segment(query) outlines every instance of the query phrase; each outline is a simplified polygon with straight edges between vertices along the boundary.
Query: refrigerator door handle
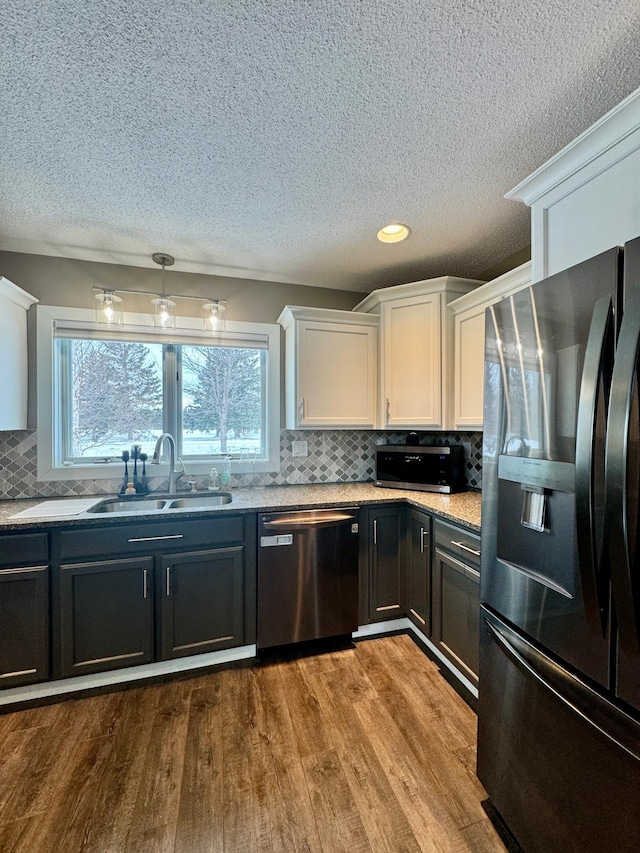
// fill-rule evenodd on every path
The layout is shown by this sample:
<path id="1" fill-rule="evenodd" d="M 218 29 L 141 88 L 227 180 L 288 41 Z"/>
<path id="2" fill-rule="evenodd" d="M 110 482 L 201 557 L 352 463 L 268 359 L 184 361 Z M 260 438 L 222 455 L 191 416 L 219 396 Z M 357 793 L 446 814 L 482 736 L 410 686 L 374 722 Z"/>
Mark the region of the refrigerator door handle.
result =
<path id="1" fill-rule="evenodd" d="M 575 476 L 575 500 L 578 554 L 586 616 L 592 624 L 604 634 L 606 630 L 608 613 L 607 584 L 603 579 L 601 546 L 597 534 L 597 522 L 596 491 L 593 474 L 596 463 L 597 417 L 601 393 L 608 396 L 615 329 L 611 296 L 605 296 L 598 300 L 594 307 L 585 354 L 580 390 L 576 432 Z M 605 412 L 608 402 L 605 398 Z"/>
<path id="2" fill-rule="evenodd" d="M 620 645 L 631 654 L 637 654 L 640 649 L 640 581 L 634 574 L 636 530 L 629 531 L 629 523 L 636 526 L 637 518 L 630 519 L 628 473 L 632 423 L 634 416 L 634 392 L 638 374 L 638 362 L 640 354 L 640 299 L 628 300 L 620 329 L 612 380 L 607 430 L 605 465 L 606 474 L 605 493 L 605 524 L 613 597 L 618 626 Z"/>
<path id="3" fill-rule="evenodd" d="M 637 759 L 640 755 L 640 737 L 638 724 L 620 709 L 614 706 L 580 679 L 562 667 L 494 616 L 484 611 L 484 623 L 489 635 L 511 662 L 527 675 L 535 679 L 571 711 L 616 745 Z"/>

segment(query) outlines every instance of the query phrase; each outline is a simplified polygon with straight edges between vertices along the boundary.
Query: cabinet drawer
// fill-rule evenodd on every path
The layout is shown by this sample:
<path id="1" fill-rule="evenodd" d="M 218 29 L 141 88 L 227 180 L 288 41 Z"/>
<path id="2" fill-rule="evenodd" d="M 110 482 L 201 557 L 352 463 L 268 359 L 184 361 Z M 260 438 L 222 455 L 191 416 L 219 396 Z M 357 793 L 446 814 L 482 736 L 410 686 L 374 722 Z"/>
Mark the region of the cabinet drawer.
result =
<path id="1" fill-rule="evenodd" d="M 458 527 L 436 519 L 434 523 L 434 537 L 435 547 L 454 555 L 467 564 L 479 570 L 480 566 L 480 536 Z"/>
<path id="2" fill-rule="evenodd" d="M 164 553 L 177 548 L 205 547 L 243 542 L 244 536 L 244 516 L 225 516 L 211 519 L 175 521 L 152 521 L 144 524 L 116 525 L 107 524 L 103 527 L 67 530 L 60 533 L 61 555 L 63 560 L 81 557 L 158 552 Z"/>
<path id="3" fill-rule="evenodd" d="M 15 566 L 43 564 L 48 562 L 48 533 L 30 533 L 0 536 L 0 566 Z"/>

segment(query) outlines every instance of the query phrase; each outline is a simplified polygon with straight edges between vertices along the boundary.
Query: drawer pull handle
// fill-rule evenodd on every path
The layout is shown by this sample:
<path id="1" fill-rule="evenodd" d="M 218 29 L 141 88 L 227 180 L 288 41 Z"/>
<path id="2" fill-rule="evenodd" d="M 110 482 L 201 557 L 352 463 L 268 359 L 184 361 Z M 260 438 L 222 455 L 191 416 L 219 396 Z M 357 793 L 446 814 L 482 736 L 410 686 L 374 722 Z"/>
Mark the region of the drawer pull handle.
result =
<path id="1" fill-rule="evenodd" d="M 171 567 L 167 565 L 166 570 L 166 595 L 168 598 L 171 594 Z"/>
<path id="2" fill-rule="evenodd" d="M 373 542 L 374 546 L 377 546 L 377 520 L 373 519 Z"/>
<path id="3" fill-rule="evenodd" d="M 174 534 L 172 535 L 166 535 L 160 536 L 146 537 L 132 538 L 128 539 L 128 543 L 143 542 L 147 542 L 165 540 L 172 540 L 184 538 L 184 534 Z"/>
<path id="4" fill-rule="evenodd" d="M 143 569 L 143 599 L 147 599 L 148 593 L 148 574 L 147 569 Z"/>
<path id="5" fill-rule="evenodd" d="M 472 548 L 466 545 L 462 542 L 456 541 L 451 540 L 451 544 L 457 546 L 463 550 L 473 554 L 478 557 L 482 556 L 481 555 L 481 551 Z"/>

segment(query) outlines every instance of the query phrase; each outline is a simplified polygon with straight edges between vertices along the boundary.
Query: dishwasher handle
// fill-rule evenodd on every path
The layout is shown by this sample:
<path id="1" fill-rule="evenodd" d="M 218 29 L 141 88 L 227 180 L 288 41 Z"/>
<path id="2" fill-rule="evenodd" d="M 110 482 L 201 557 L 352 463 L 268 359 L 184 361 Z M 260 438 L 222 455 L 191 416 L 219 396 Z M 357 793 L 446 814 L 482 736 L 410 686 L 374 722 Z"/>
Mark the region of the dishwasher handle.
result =
<path id="1" fill-rule="evenodd" d="M 357 521 L 357 516 L 353 514 L 337 513 L 324 513 L 321 515 L 297 518 L 294 516 L 289 516 L 282 518 L 277 518 L 269 521 L 265 520 L 262 521 L 262 528 L 266 530 L 280 530 L 285 529 L 289 530 L 314 529 L 321 527 L 335 526 L 349 523 L 353 523 Z"/>

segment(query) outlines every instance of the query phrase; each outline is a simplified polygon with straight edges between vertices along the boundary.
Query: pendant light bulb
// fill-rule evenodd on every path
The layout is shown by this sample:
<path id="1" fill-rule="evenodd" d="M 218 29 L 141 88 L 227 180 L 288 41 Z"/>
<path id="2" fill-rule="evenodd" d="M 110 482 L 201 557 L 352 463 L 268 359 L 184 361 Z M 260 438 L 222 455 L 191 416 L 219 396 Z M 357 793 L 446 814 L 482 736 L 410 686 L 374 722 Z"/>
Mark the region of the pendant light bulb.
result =
<path id="1" fill-rule="evenodd" d="M 167 331 L 173 331 L 176 327 L 176 319 L 174 313 L 176 303 L 165 296 L 160 296 L 150 301 L 153 307 L 152 320 L 152 324 L 154 328 L 161 329 Z"/>
<path id="2" fill-rule="evenodd" d="M 102 325 L 112 326 L 116 325 L 120 326 L 123 322 L 122 307 L 122 299 L 111 291 L 105 290 L 101 293 L 95 295 L 96 303 L 95 310 L 96 322 Z"/>
<path id="3" fill-rule="evenodd" d="M 204 304 L 202 309 L 203 319 L 203 328 L 205 333 L 212 333 L 217 334 L 226 331 L 226 302 L 221 300 L 212 300 Z"/>

